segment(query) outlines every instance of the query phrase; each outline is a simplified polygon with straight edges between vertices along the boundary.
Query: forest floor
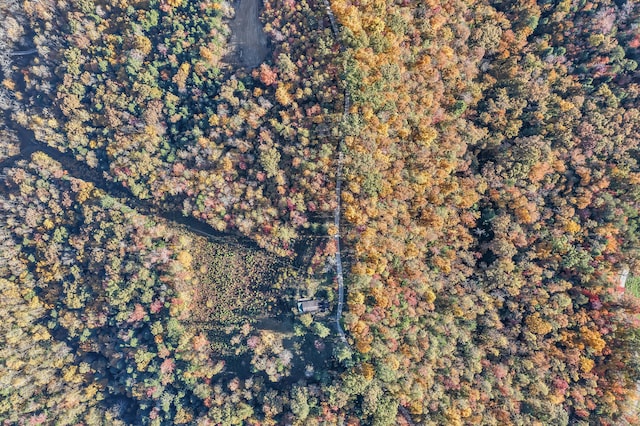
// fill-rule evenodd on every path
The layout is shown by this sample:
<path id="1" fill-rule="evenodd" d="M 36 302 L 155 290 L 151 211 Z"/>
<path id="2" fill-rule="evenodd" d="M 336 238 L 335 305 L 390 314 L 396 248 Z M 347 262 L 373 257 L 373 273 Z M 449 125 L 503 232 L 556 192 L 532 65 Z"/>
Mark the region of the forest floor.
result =
<path id="1" fill-rule="evenodd" d="M 232 54 L 226 59 L 229 63 L 250 68 L 256 67 L 263 62 L 270 52 L 270 49 L 267 37 L 263 30 L 262 24 L 259 19 L 262 0 L 236 0 L 232 2 L 235 11 L 235 17 L 228 23 L 231 31 L 231 39 L 230 44 L 233 48 Z"/>

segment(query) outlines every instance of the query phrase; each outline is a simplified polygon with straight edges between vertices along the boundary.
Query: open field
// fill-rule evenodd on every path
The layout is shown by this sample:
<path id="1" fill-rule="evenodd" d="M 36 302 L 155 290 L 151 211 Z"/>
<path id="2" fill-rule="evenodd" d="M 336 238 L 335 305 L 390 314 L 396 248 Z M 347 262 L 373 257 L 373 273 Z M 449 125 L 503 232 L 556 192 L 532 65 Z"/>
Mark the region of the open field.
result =
<path id="1" fill-rule="evenodd" d="M 264 252 L 238 246 L 232 246 L 213 243 L 200 236 L 193 238 L 193 267 L 198 281 L 193 293 L 193 309 L 191 317 L 194 322 L 205 323 L 212 327 L 223 327 L 240 324 L 248 319 L 253 320 L 258 317 L 268 316 L 276 309 L 277 291 L 274 287 L 281 273 L 273 257 Z"/>
<path id="2" fill-rule="evenodd" d="M 637 297 L 640 297 L 640 277 L 632 276 L 628 278 L 626 285 L 626 289 L 633 295 Z"/>

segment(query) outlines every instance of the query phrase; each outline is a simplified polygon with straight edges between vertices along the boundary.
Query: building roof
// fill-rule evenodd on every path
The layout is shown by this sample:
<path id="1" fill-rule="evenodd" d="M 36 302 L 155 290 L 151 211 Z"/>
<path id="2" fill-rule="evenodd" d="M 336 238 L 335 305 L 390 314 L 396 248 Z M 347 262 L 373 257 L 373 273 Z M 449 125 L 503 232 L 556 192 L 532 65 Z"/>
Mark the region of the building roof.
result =
<path id="1" fill-rule="evenodd" d="M 320 299 L 316 299 L 310 300 L 300 299 L 297 304 L 298 310 L 301 313 L 308 313 L 313 312 L 322 311 L 326 310 L 328 305 L 326 301 Z"/>

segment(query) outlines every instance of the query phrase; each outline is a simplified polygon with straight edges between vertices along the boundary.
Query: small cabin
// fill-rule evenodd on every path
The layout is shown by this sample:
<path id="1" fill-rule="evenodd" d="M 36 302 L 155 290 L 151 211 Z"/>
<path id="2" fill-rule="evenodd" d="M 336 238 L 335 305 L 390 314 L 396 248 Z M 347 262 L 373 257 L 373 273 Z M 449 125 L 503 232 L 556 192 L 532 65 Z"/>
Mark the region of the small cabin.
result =
<path id="1" fill-rule="evenodd" d="M 298 313 L 307 313 L 324 312 L 328 310 L 329 305 L 327 301 L 320 299 L 301 299 L 297 301 Z"/>

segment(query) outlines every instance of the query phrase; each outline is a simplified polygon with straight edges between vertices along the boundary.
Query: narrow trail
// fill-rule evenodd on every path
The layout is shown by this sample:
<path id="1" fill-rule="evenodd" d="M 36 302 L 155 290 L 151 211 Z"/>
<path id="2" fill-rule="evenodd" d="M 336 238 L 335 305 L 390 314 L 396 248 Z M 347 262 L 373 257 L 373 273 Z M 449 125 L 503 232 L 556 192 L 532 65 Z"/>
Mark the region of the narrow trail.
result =
<path id="1" fill-rule="evenodd" d="M 341 231 L 340 225 L 341 219 L 341 190 L 343 178 L 342 177 L 344 158 L 343 148 L 345 139 L 341 138 L 338 145 L 338 157 L 336 171 L 336 191 L 337 205 L 334 214 L 334 225 L 336 229 L 336 233 L 334 237 L 336 245 L 336 252 L 335 256 L 336 266 L 336 272 L 338 284 L 338 300 L 335 320 L 337 332 L 345 345 L 351 347 L 347 341 L 341 322 L 344 303 L 344 282 L 340 243 Z M 336 20 L 331 8 L 329 0 L 323 0 L 324 5 L 331 24 L 333 34 L 340 46 L 340 50 L 344 52 L 344 47 L 340 41 L 339 30 Z M 348 90 L 345 86 L 344 95 L 344 108 L 342 117 L 343 123 L 348 116 L 351 105 L 351 98 Z M 398 402 L 398 411 L 410 426 L 415 426 L 409 411 Z M 385 388 L 385 392 L 390 392 Z"/>
<path id="2" fill-rule="evenodd" d="M 336 233 L 334 237 L 336 248 L 335 260 L 336 264 L 336 273 L 338 284 L 338 297 L 335 321 L 337 333 L 344 344 L 350 346 L 347 341 L 345 333 L 341 324 L 341 320 L 344 304 L 344 280 L 341 253 L 340 242 L 341 233 L 340 229 L 341 215 L 341 196 L 342 176 L 344 157 L 343 151 L 344 139 L 341 138 L 338 145 L 338 158 L 336 172 L 336 207 L 334 211 L 334 225 L 336 229 Z M 340 42 L 339 31 L 335 18 L 330 5 L 329 0 L 323 0 L 326 11 L 331 23 L 332 31 L 337 42 L 340 43 L 340 49 L 343 50 L 343 46 Z M 344 108 L 342 118 L 343 122 L 349 113 L 350 105 L 350 96 L 348 91 L 345 87 L 344 96 Z"/>
<path id="3" fill-rule="evenodd" d="M 334 214 L 334 225 L 336 228 L 336 233 L 334 238 L 336 245 L 336 253 L 335 257 L 336 265 L 336 273 L 338 284 L 338 298 L 335 322 L 337 331 L 343 343 L 348 345 L 345 334 L 340 321 L 342 316 L 344 300 L 344 282 L 342 262 L 341 258 L 340 239 L 341 200 L 341 191 L 343 154 L 340 150 L 339 155 L 338 164 L 336 173 L 337 177 L 336 187 L 337 205 Z"/>

